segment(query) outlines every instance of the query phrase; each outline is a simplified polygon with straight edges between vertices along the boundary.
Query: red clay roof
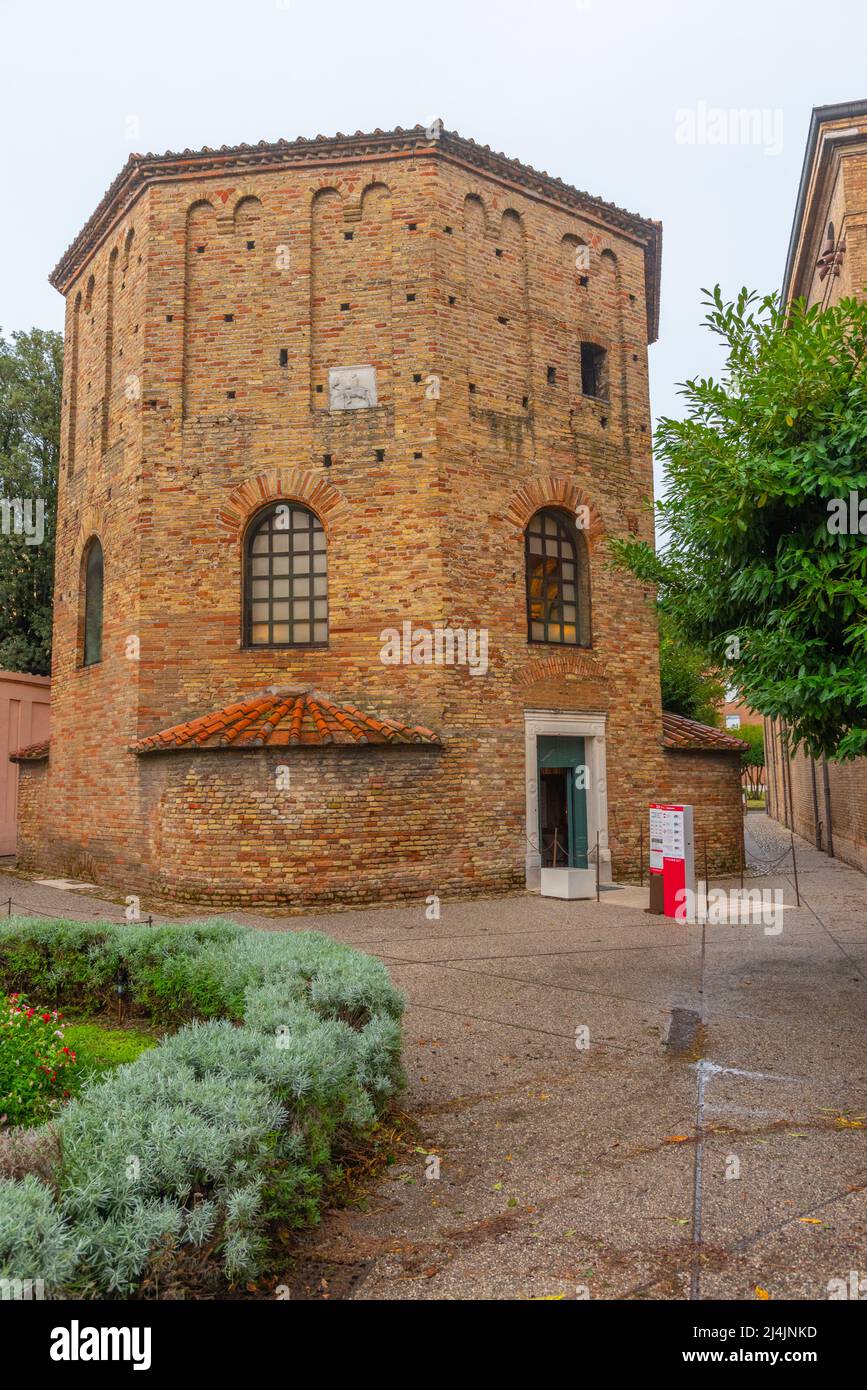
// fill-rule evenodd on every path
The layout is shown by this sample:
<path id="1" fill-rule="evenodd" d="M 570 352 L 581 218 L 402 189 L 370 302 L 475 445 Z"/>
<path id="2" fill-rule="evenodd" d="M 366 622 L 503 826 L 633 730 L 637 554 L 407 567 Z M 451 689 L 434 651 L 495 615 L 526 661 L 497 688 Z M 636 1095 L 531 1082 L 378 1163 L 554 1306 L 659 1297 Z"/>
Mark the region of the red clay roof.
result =
<path id="1" fill-rule="evenodd" d="M 740 752 L 747 744 L 723 731 L 673 713 L 662 712 L 663 746 L 672 749 L 711 751 Z"/>
<path id="2" fill-rule="evenodd" d="M 347 745 L 352 746 L 396 744 L 441 744 L 435 732 L 421 726 L 409 726 L 392 719 L 366 714 L 350 704 L 337 704 L 319 692 L 294 689 L 268 689 L 221 709 L 138 740 L 131 747 L 135 753 L 205 749 Z"/>
<path id="3" fill-rule="evenodd" d="M 50 742 L 49 738 L 27 746 L 9 754 L 9 760 L 18 763 L 39 761 L 48 758 Z"/>

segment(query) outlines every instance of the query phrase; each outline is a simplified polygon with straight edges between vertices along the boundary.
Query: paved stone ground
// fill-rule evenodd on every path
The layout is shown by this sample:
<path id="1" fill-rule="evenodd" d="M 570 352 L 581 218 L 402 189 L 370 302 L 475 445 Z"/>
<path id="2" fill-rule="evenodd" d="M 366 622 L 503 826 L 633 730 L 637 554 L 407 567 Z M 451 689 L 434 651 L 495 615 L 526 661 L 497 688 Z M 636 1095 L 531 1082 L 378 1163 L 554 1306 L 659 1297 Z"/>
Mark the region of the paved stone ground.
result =
<path id="1" fill-rule="evenodd" d="M 755 1299 L 757 1285 L 774 1299 L 827 1298 L 829 1279 L 867 1276 L 867 878 L 797 840 L 801 904 L 796 908 L 787 833 L 760 812 L 748 816 L 748 852 L 760 887 L 783 890 L 788 907 L 778 936 L 752 924 L 677 926 L 615 900 L 571 904 L 529 896 L 443 904 L 439 922 L 427 921 L 424 906 L 287 919 L 240 914 L 240 920 L 272 929 L 318 928 L 381 957 L 407 997 L 405 1107 L 421 1126 L 423 1151 L 392 1169 L 365 1210 L 330 1213 L 312 1241 L 310 1255 L 362 1269 L 348 1296 L 357 1299 L 568 1298 Z M 0 873 L 0 902 L 11 894 L 21 909 L 80 916 L 121 915 L 97 897 L 46 889 Z M 441 1160 L 438 1180 L 425 1179 L 427 1153 Z M 576 1028 L 589 1029 L 589 1048 L 576 1048 Z"/>

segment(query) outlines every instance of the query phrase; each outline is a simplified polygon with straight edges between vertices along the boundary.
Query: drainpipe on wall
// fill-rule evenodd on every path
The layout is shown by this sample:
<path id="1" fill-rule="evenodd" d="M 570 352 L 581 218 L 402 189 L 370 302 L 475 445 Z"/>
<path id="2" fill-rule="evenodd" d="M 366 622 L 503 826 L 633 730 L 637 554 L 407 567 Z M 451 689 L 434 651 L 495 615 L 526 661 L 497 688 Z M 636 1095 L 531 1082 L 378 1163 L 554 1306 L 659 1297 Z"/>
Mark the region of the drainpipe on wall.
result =
<path id="1" fill-rule="evenodd" d="M 830 857 L 834 856 L 831 796 L 827 757 L 823 757 L 823 783 L 827 830 L 827 852 Z"/>
<path id="2" fill-rule="evenodd" d="M 814 828 L 815 840 L 817 849 L 822 850 L 817 787 L 816 769 L 815 760 L 811 755 L 810 761 L 811 771 L 812 794 L 814 821 Z"/>
<path id="3" fill-rule="evenodd" d="M 787 792 L 785 749 L 785 721 L 781 719 L 779 736 L 780 742 L 780 764 L 783 798 L 784 824 L 790 829 L 789 814 L 789 806 Z"/>
<path id="4" fill-rule="evenodd" d="M 789 747 L 788 736 L 789 731 L 787 723 L 783 721 L 786 737 L 786 755 L 785 774 L 787 783 L 789 811 L 790 815 L 790 828 L 793 832 L 795 828 L 794 813 L 794 803 L 792 787 L 791 770 L 791 752 Z"/>
<path id="5" fill-rule="evenodd" d="M 763 717 L 766 772 L 766 813 L 769 817 L 777 814 L 771 805 L 775 806 L 777 793 L 776 780 L 776 765 L 774 744 L 773 723 L 768 717 Z"/>

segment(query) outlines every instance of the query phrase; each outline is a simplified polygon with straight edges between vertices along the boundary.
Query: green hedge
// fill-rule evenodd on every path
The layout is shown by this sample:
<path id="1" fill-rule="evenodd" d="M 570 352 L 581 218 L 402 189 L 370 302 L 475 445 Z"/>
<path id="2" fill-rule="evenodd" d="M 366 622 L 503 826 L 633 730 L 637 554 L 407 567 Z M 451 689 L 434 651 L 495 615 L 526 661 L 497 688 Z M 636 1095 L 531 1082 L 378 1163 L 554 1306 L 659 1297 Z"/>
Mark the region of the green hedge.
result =
<path id="1" fill-rule="evenodd" d="M 56 1118 L 62 1153 L 54 1197 L 44 1183 L 0 1181 L 0 1278 L 41 1279 L 56 1296 L 126 1294 L 135 1289 L 155 1244 L 219 1240 L 228 1276 L 248 1279 L 260 1268 L 265 1249 L 264 1225 L 271 1216 L 299 1225 L 316 1219 L 335 1137 L 367 1129 L 401 1085 L 400 1024 L 403 1002 L 380 962 L 318 933 L 270 933 L 223 921 L 152 927 L 13 919 L 0 924 L 0 981 L 7 990 L 26 992 L 41 1003 L 95 1009 L 115 999 L 120 978 L 133 1005 L 166 1024 L 193 1019 L 137 1059 L 92 1082 Z M 22 1214 L 36 1210 L 41 1222 L 21 1230 Z"/>

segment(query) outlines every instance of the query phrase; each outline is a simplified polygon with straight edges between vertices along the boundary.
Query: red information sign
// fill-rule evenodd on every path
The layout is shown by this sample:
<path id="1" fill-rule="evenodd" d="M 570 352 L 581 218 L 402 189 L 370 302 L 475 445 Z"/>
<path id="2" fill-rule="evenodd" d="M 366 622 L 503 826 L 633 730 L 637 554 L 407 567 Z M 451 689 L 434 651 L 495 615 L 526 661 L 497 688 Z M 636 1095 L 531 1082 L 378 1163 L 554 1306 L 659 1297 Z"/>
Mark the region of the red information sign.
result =
<path id="1" fill-rule="evenodd" d="M 650 808 L 650 873 L 663 875 L 663 914 L 673 919 L 683 915 L 683 889 L 694 889 L 693 810 L 691 806 L 655 802 Z"/>

